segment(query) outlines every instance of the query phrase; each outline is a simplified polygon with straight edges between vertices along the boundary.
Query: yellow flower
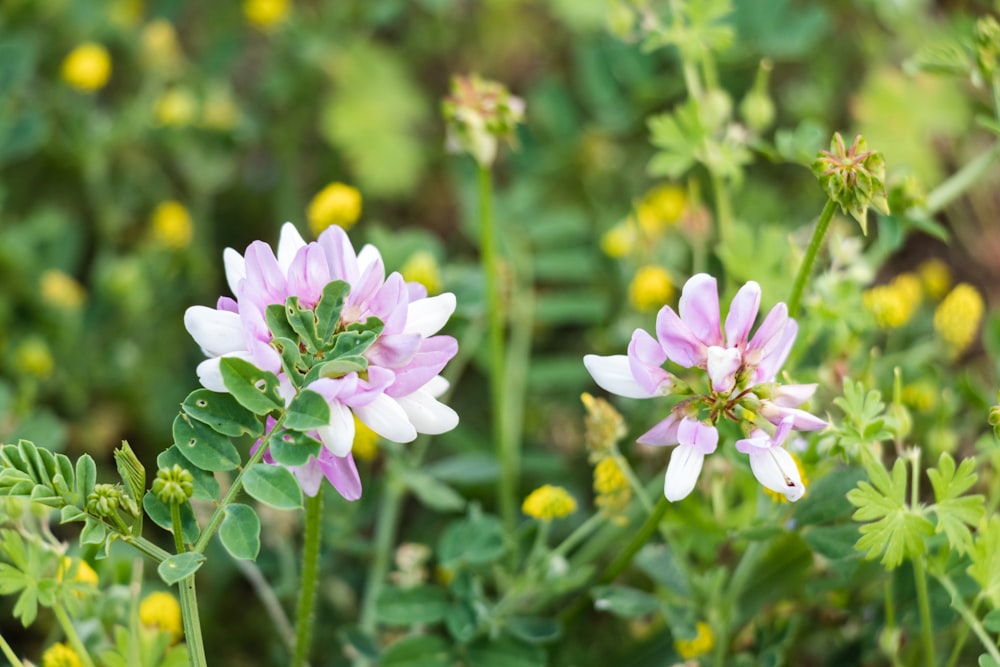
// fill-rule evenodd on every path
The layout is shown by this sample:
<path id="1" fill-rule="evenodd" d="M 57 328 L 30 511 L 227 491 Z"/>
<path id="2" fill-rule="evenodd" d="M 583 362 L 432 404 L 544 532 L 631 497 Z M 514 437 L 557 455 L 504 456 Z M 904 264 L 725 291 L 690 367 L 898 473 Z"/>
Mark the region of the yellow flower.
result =
<path id="1" fill-rule="evenodd" d="M 674 292 L 674 288 L 669 275 L 664 268 L 654 265 L 647 265 L 638 270 L 629 286 L 629 300 L 638 311 L 648 311 L 657 310 L 670 300 Z"/>
<path id="2" fill-rule="evenodd" d="M 224 87 L 215 87 L 207 92 L 202 108 L 200 124 L 208 129 L 224 131 L 231 130 L 236 126 L 240 118 L 239 109 L 229 89 Z"/>
<path id="3" fill-rule="evenodd" d="M 47 378 L 54 370 L 54 361 L 48 346 L 41 338 L 30 338 L 20 343 L 14 354 L 14 366 L 17 371 L 24 374 L 41 378 Z"/>
<path id="4" fill-rule="evenodd" d="M 925 382 L 922 382 L 904 386 L 902 390 L 902 399 L 903 403 L 912 407 L 916 411 L 920 413 L 927 413 L 934 409 L 937 403 L 938 395 L 938 389 L 932 384 Z"/>
<path id="5" fill-rule="evenodd" d="M 310 202 L 307 209 L 307 216 L 311 231 L 317 236 L 328 227 L 335 224 L 347 230 L 353 226 L 360 216 L 362 207 L 362 200 L 360 192 L 354 187 L 338 182 L 329 184 L 317 193 Z"/>
<path id="6" fill-rule="evenodd" d="M 920 280 L 924 290 L 931 299 L 937 300 L 943 297 L 948 291 L 952 284 L 952 279 L 951 270 L 945 262 L 937 258 L 932 258 L 921 263 L 917 269 Z"/>
<path id="7" fill-rule="evenodd" d="M 65 58 L 62 63 L 61 75 L 64 81 L 76 89 L 83 92 L 93 92 L 101 89 L 106 85 L 110 77 L 112 68 L 110 55 L 106 48 L 100 44 L 92 42 L 86 42 L 73 49 Z"/>
<path id="8" fill-rule="evenodd" d="M 624 437 L 626 433 L 626 428 L 623 417 L 609 402 L 602 398 L 596 398 L 585 392 L 580 396 L 587 413 L 584 418 L 585 435 L 583 440 L 589 452 L 591 462 L 611 454 L 616 446 Z"/>
<path id="9" fill-rule="evenodd" d="M 43 653 L 42 660 L 42 667 L 82 667 L 82 662 L 76 652 L 68 645 L 61 643 L 56 643 L 50 647 Z"/>
<path id="10" fill-rule="evenodd" d="M 116 0 L 111 6 L 108 11 L 109 18 L 112 23 L 123 28 L 133 28 L 138 24 L 142 17 L 144 9 L 144 4 L 142 0 Z"/>
<path id="11" fill-rule="evenodd" d="M 378 452 L 378 444 L 379 436 L 355 416 L 354 418 L 355 428 L 355 435 L 352 447 L 352 453 L 355 458 L 365 461 L 373 461 Z"/>
<path id="12" fill-rule="evenodd" d="M 593 478 L 593 488 L 596 494 L 595 504 L 609 516 L 618 516 L 627 508 L 632 496 L 632 491 L 624 472 L 615 457 L 609 456 L 598 462 L 594 469 Z"/>
<path id="13" fill-rule="evenodd" d="M 952 355 L 956 356 L 967 349 L 977 336 L 980 322 L 984 312 L 984 301 L 979 292 L 972 286 L 966 283 L 961 283 L 950 292 L 939 305 L 934 314 L 934 328 L 945 342 L 950 346 Z"/>
<path id="14" fill-rule="evenodd" d="M 291 0 L 246 0 L 243 4 L 243 12 L 248 21 L 257 28 L 266 31 L 272 30 L 285 20 L 291 11 Z"/>
<path id="15" fill-rule="evenodd" d="M 890 284 L 876 286 L 862 293 L 862 302 L 865 308 L 874 316 L 876 321 L 881 328 L 898 328 L 904 325 L 911 319 L 922 299 L 922 290 L 920 280 L 917 276 L 911 273 L 899 274 Z"/>
<path id="16" fill-rule="evenodd" d="M 633 251 L 637 242 L 637 236 L 635 227 L 629 222 L 625 221 L 611 228 L 604 233 L 601 238 L 600 243 L 601 250 L 608 256 L 614 259 L 620 259 L 625 257 Z"/>
<path id="17" fill-rule="evenodd" d="M 165 592 L 153 592 L 145 597 L 140 604 L 139 613 L 140 622 L 147 628 L 156 628 L 170 634 L 173 641 L 178 641 L 183 635 L 181 612 L 179 604 L 172 594 Z"/>
<path id="18" fill-rule="evenodd" d="M 167 73 L 175 73 L 180 69 L 183 63 L 183 56 L 173 24 L 165 19 L 156 19 L 147 24 L 142 30 L 140 38 L 143 59 L 150 69 Z"/>
<path id="19" fill-rule="evenodd" d="M 550 521 L 554 519 L 566 517 L 576 511 L 577 504 L 574 498 L 562 487 L 551 485 L 544 485 L 535 490 L 524 499 L 521 510 L 527 515 L 541 521 Z"/>
<path id="20" fill-rule="evenodd" d="M 426 288 L 429 295 L 434 295 L 440 293 L 442 287 L 439 267 L 433 255 L 425 250 L 421 250 L 412 254 L 403 265 L 400 272 L 406 281 L 420 283 Z"/>
<path id="21" fill-rule="evenodd" d="M 677 186 L 668 184 L 657 187 L 647 192 L 636 208 L 635 216 L 639 225 L 646 234 L 655 235 L 661 232 L 669 226 L 675 224 L 680 220 L 686 206 L 686 196 L 684 190 Z"/>
<path id="22" fill-rule="evenodd" d="M 160 203 L 151 214 L 150 223 L 153 240 L 159 245 L 168 249 L 179 250 L 188 246 L 191 240 L 193 232 L 193 224 L 189 212 L 180 202 L 169 200 Z"/>
<path id="23" fill-rule="evenodd" d="M 193 124 L 198 112 L 198 104 L 194 96 L 187 90 L 180 88 L 170 88 L 156 100 L 154 112 L 157 123 L 162 126 L 183 127 Z"/>
<path id="24" fill-rule="evenodd" d="M 40 279 L 40 289 L 42 300 L 51 305 L 69 311 L 76 310 L 80 308 L 85 300 L 86 293 L 82 285 L 73 277 L 60 270 L 51 269 L 44 272 Z"/>
<path id="25" fill-rule="evenodd" d="M 710 626 L 706 622 L 699 621 L 696 626 L 696 636 L 691 639 L 679 639 L 675 640 L 674 645 L 675 649 L 680 657 L 686 660 L 694 659 L 706 654 L 712 650 L 714 646 L 714 635 Z"/>
<path id="26" fill-rule="evenodd" d="M 802 482 L 803 489 L 808 488 L 809 481 L 802 464 L 800 457 L 793 452 L 788 452 L 795 464 Z M 783 494 L 764 487 L 762 487 L 764 491 L 770 498 L 776 502 L 785 503 L 789 502 L 788 498 Z"/>
<path id="27" fill-rule="evenodd" d="M 85 560 L 64 556 L 60 562 L 57 578 L 61 580 L 75 568 L 75 572 L 72 581 L 96 586 L 99 582 L 99 578 L 96 572 Z"/>

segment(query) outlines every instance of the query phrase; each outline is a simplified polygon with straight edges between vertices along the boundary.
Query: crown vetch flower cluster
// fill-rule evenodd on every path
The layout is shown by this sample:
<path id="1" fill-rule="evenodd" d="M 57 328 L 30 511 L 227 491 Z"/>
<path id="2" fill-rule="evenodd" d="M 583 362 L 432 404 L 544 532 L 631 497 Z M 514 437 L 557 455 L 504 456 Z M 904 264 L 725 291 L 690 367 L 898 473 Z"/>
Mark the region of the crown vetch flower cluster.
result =
<path id="1" fill-rule="evenodd" d="M 798 408 L 813 395 L 817 385 L 781 385 L 774 380 L 792 348 L 799 327 L 782 302 L 768 312 L 752 337 L 751 332 L 759 310 L 762 291 L 756 282 L 747 282 L 734 297 L 724 324 L 721 320 L 716 278 L 702 273 L 689 278 L 683 289 L 677 312 L 667 305 L 658 312 L 655 337 L 640 328 L 634 332 L 626 355 L 586 355 L 583 362 L 598 385 L 611 393 L 630 398 L 647 398 L 670 395 L 685 395 L 663 420 L 637 439 L 639 443 L 656 446 L 676 445 L 665 476 L 665 497 L 675 502 L 692 492 L 706 456 L 718 447 L 719 434 L 715 425 L 723 418 L 741 423 L 748 437 L 735 443 L 738 451 L 748 454 L 753 472 L 762 485 L 795 501 L 805 492 L 798 470 L 783 445 L 791 429 L 816 430 L 827 426 L 824 421 Z M 708 377 L 707 392 L 697 393 L 664 367 L 668 361 L 679 367 L 704 369 Z"/>
<path id="2" fill-rule="evenodd" d="M 278 392 L 288 405 L 306 389 L 322 397 L 329 408 L 329 423 L 310 432 L 323 446 L 302 465 L 288 465 L 308 495 L 315 495 L 324 476 L 346 499 L 360 498 L 361 484 L 351 451 L 355 433 L 355 416 L 381 437 L 396 442 L 411 442 L 419 433 L 436 434 L 453 429 L 459 420 L 456 412 L 436 399 L 448 386 L 439 373 L 457 351 L 457 342 L 451 336 L 437 335 L 457 305 L 451 292 L 429 297 L 423 285 L 405 281 L 398 272 L 387 276 L 379 251 L 369 244 L 356 254 L 344 230 L 334 225 L 323 232 L 315 242 L 306 244 L 294 226 L 287 222 L 282 228 L 276 254 L 265 242 L 253 242 L 242 256 L 230 247 L 224 253 L 225 274 L 235 298 L 221 297 L 215 309 L 196 305 L 185 313 L 185 327 L 209 358 L 196 368 L 201 384 L 212 391 L 227 392 L 220 364 L 224 357 L 237 357 L 279 377 Z M 315 330 L 322 309 L 339 314 L 324 333 Z M 329 356 L 339 348 L 341 336 L 352 351 L 330 362 Z M 268 429 L 276 423 L 268 418 Z M 275 462 L 269 454 L 263 460 Z"/>

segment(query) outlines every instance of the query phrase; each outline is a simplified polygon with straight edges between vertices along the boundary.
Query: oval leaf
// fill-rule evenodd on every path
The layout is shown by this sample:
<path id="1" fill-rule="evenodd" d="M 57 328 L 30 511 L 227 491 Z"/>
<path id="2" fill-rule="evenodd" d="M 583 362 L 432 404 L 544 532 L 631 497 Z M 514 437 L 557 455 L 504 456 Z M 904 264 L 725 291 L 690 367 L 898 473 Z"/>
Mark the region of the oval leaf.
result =
<path id="1" fill-rule="evenodd" d="M 192 497 L 199 500 L 214 501 L 219 497 L 220 491 L 219 485 L 213 474 L 194 465 L 181 453 L 177 445 L 173 445 L 159 454 L 156 459 L 158 468 L 169 468 L 176 464 L 191 473 L 193 477 L 194 492 Z"/>
<path id="2" fill-rule="evenodd" d="M 446 528 L 438 544 L 438 553 L 441 564 L 446 566 L 458 562 L 462 562 L 474 565 L 487 564 L 496 560 L 503 554 L 506 548 L 502 523 L 494 516 L 481 516 L 476 518 L 470 518 L 454 522 Z"/>
<path id="3" fill-rule="evenodd" d="M 240 455 L 227 436 L 219 434 L 206 425 L 189 417 L 181 412 L 174 420 L 173 429 L 174 441 L 180 452 L 189 462 L 202 469 L 214 472 L 234 470 L 241 462 Z"/>
<path id="4" fill-rule="evenodd" d="M 200 568 L 205 559 L 204 554 L 193 552 L 185 552 L 185 553 L 173 555 L 163 560 L 159 565 L 157 569 L 158 573 L 163 581 L 169 585 L 172 585 L 193 574 Z"/>
<path id="5" fill-rule="evenodd" d="M 406 637 L 392 644 L 382 655 L 378 664 L 382 667 L 450 667 L 455 664 L 455 659 L 451 654 L 448 644 L 438 636 L 420 636 Z"/>
<path id="6" fill-rule="evenodd" d="M 222 357 L 220 361 L 220 370 L 224 384 L 233 397 L 245 408 L 258 415 L 266 415 L 284 407 L 284 403 L 277 391 L 279 380 L 274 374 L 260 369 L 245 360 L 235 357 Z"/>
<path id="7" fill-rule="evenodd" d="M 286 466 L 301 466 L 308 462 L 310 456 L 318 457 L 322 447 L 321 443 L 317 440 L 300 431 L 285 431 L 270 440 L 269 452 L 276 462 Z"/>
<path id="8" fill-rule="evenodd" d="M 287 469 L 279 465 L 257 464 L 244 473 L 243 484 L 244 488 L 249 495 L 260 502 L 274 508 L 287 510 L 301 508 L 303 500 L 301 488 L 293 474 Z"/>
<path id="9" fill-rule="evenodd" d="M 285 422 L 286 428 L 303 432 L 330 425 L 330 408 L 325 398 L 316 392 L 309 390 L 303 390 L 293 400 L 287 409 Z"/>
<path id="10" fill-rule="evenodd" d="M 258 438 L 263 432 L 263 427 L 257 416 L 245 408 L 230 394 L 211 391 L 207 389 L 200 389 L 189 394 L 182 404 L 182 409 L 191 417 L 209 426 L 218 433 L 232 437 L 247 435 Z"/>
<path id="11" fill-rule="evenodd" d="M 418 624 L 423 625 L 434 623 L 443 619 L 449 608 L 443 589 L 428 585 L 419 585 L 411 588 L 389 587 L 382 589 L 376 601 L 376 616 L 379 621 L 387 625 L 405 626 Z"/>
<path id="12" fill-rule="evenodd" d="M 227 506 L 224 511 L 225 515 L 218 533 L 222 544 L 233 557 L 242 560 L 254 560 L 259 552 L 260 548 L 260 521 L 253 509 L 246 505 L 237 503 Z"/>

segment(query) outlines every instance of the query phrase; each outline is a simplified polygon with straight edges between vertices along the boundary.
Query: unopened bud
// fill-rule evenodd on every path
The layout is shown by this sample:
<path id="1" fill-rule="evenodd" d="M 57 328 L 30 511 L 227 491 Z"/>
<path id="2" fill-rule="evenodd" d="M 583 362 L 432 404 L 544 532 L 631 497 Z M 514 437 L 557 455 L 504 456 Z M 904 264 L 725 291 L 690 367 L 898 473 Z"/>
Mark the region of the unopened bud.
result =
<path id="1" fill-rule="evenodd" d="M 88 495 L 87 502 L 87 510 L 93 514 L 103 517 L 109 517 L 116 513 L 121 504 L 123 495 L 120 489 L 115 485 L 103 483 L 95 485 L 93 491 Z"/>
<path id="2" fill-rule="evenodd" d="M 988 422 L 991 426 L 996 427 L 1000 426 L 1000 405 L 995 405 L 990 408 Z"/>
<path id="3" fill-rule="evenodd" d="M 473 75 L 452 77 L 451 94 L 443 100 L 442 109 L 447 125 L 447 141 L 449 149 L 455 152 L 466 152 L 473 156 L 481 166 L 490 166 L 495 161 L 499 141 L 514 145 L 516 125 L 524 119 L 524 101 L 513 95 L 502 84 Z"/>
<path id="4" fill-rule="evenodd" d="M 160 468 L 155 479 L 152 484 L 152 492 L 160 501 L 166 504 L 183 504 L 192 496 L 194 490 L 192 473 L 175 463 L 171 468 Z"/>
<path id="5" fill-rule="evenodd" d="M 760 63 L 754 85 L 741 102 L 739 109 L 741 116 L 751 130 L 759 133 L 765 131 L 773 124 L 775 116 L 775 105 L 768 93 L 767 86 L 770 71 L 772 67 L 771 62 L 766 59 Z"/>
<path id="6" fill-rule="evenodd" d="M 867 235 L 867 210 L 870 205 L 886 215 L 890 214 L 885 184 L 885 162 L 881 153 L 869 150 L 863 137 L 859 134 L 852 145 L 847 148 L 839 132 L 834 135 L 830 151 L 820 151 L 812 164 L 812 170 L 830 200 L 839 205 L 842 211 L 851 215 L 861 226 L 863 233 Z"/>

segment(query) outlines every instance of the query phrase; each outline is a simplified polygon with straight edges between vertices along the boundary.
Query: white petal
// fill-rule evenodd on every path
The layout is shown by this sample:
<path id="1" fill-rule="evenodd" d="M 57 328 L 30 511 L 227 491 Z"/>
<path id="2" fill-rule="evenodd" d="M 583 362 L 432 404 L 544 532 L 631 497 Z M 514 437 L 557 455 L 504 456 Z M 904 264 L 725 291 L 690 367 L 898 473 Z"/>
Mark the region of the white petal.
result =
<path id="1" fill-rule="evenodd" d="M 436 398 L 444 394 L 450 386 L 448 381 L 442 375 L 438 375 L 428 380 L 421 389 L 427 392 L 433 397 Z"/>
<path id="2" fill-rule="evenodd" d="M 386 395 L 382 394 L 366 405 L 354 408 L 354 412 L 360 420 L 379 435 L 388 440 L 396 442 L 410 442 L 416 438 L 417 432 L 406 413 L 396 400 Z"/>
<path id="3" fill-rule="evenodd" d="M 226 278 L 231 292 L 234 296 L 238 294 L 238 288 L 240 283 L 246 276 L 245 262 L 244 257 L 235 250 L 231 248 L 226 248 L 223 253 L 223 258 Z"/>
<path id="4" fill-rule="evenodd" d="M 202 306 L 192 306 L 187 309 L 184 316 L 184 323 L 187 330 L 208 356 L 218 356 L 247 349 L 242 329 L 240 315 L 232 312 L 218 310 Z"/>
<path id="5" fill-rule="evenodd" d="M 801 498 L 805 491 L 798 469 L 791 455 L 784 449 L 780 447 L 773 447 L 758 453 L 751 453 L 749 457 L 752 472 L 761 484 L 771 490 L 784 495 L 793 502 Z"/>
<path id="6" fill-rule="evenodd" d="M 296 255 L 301 248 L 307 246 L 301 235 L 296 228 L 291 222 L 286 222 L 281 229 L 276 258 L 283 273 L 287 274 L 289 268 Z"/>
<path id="7" fill-rule="evenodd" d="M 453 409 L 437 400 L 426 390 L 422 389 L 402 397 L 395 398 L 419 433 L 434 434 L 440 434 L 452 430 L 458 425 L 459 417 Z"/>
<path id="8" fill-rule="evenodd" d="M 417 334 L 427 337 L 434 335 L 443 327 L 453 313 L 456 307 L 456 299 L 453 293 L 443 293 L 436 296 L 417 300 L 409 304 L 407 308 L 406 324 L 402 333 L 407 334 Z"/>
<path id="9" fill-rule="evenodd" d="M 366 268 L 377 261 L 381 261 L 381 256 L 376 247 L 370 244 L 366 244 L 359 252 L 357 256 L 357 263 L 359 268 L 359 272 L 363 273 Z"/>
<path id="10" fill-rule="evenodd" d="M 355 425 L 352 412 L 344 405 L 335 400 L 329 402 L 330 412 L 330 421 L 328 426 L 320 427 L 317 432 L 325 447 L 333 454 L 338 457 L 344 457 L 351 451 L 355 435 Z"/>
<path id="11" fill-rule="evenodd" d="M 672 452 L 665 477 L 664 492 L 665 497 L 672 502 L 680 500 L 690 494 L 697 482 L 703 463 L 705 455 L 692 446 L 678 445 Z"/>
<path id="12" fill-rule="evenodd" d="M 214 357 L 199 363 L 196 369 L 196 373 L 203 387 L 212 391 L 219 392 L 228 392 L 225 386 L 221 375 L 220 366 L 221 357 Z"/>
<path id="13" fill-rule="evenodd" d="M 597 384 L 605 390 L 617 395 L 630 398 L 649 398 L 655 395 L 642 387 L 634 378 L 630 369 L 628 357 L 624 355 L 601 356 L 595 355 L 586 355 L 583 360 L 585 366 Z"/>

